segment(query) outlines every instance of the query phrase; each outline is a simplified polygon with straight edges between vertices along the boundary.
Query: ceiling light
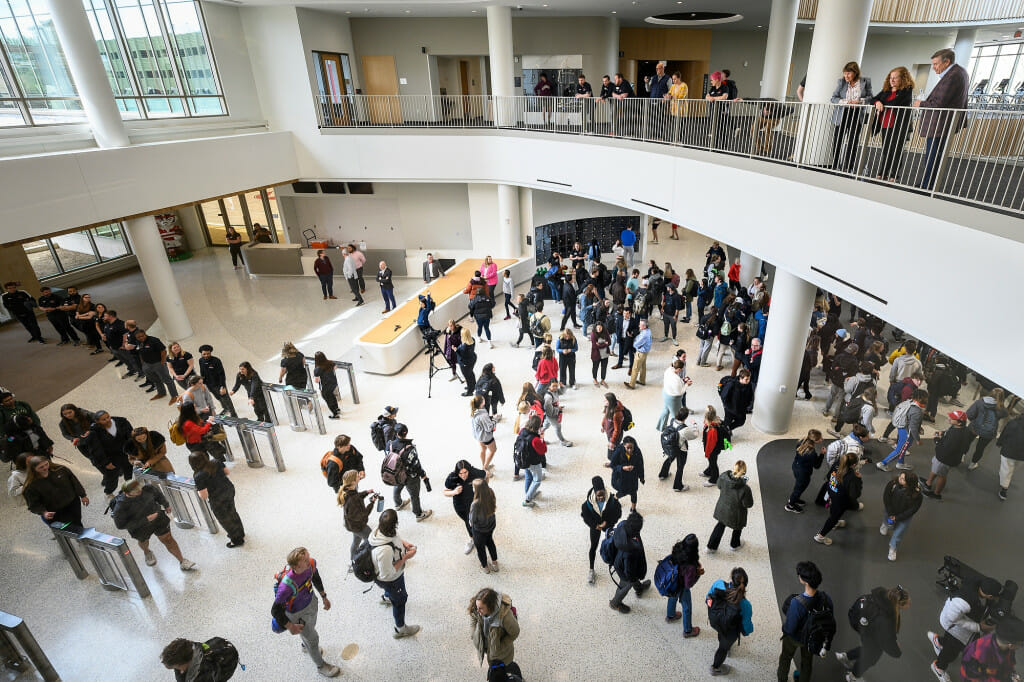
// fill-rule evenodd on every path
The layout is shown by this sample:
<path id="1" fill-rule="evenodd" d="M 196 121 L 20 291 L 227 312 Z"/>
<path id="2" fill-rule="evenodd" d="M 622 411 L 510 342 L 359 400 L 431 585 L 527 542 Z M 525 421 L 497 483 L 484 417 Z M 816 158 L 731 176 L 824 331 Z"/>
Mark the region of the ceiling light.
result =
<path id="1" fill-rule="evenodd" d="M 757 28 L 762 28 L 762 25 L 757 25 Z"/>
<path id="2" fill-rule="evenodd" d="M 345 14 L 351 14 L 351 11 L 346 9 Z"/>
<path id="3" fill-rule="evenodd" d="M 617 14 L 617 11 L 613 10 L 610 12 L 613 14 Z"/>
<path id="4" fill-rule="evenodd" d="M 910 30 L 906 30 L 903 32 L 908 33 L 910 32 Z"/>
<path id="5" fill-rule="evenodd" d="M 412 11 L 408 9 L 404 11 L 406 12 L 404 13 L 410 14 L 411 12 Z"/>

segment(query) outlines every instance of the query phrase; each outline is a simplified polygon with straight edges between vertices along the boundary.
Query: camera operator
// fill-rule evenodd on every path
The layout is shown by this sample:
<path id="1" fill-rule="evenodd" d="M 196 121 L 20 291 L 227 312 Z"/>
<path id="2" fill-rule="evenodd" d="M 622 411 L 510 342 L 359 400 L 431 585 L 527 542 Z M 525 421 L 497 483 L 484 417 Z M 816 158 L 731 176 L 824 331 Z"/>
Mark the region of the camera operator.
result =
<path id="1" fill-rule="evenodd" d="M 420 305 L 416 323 L 424 337 L 425 340 L 429 340 L 436 339 L 438 332 L 431 327 L 429 320 L 429 315 L 435 310 L 436 305 L 429 291 L 424 295 L 419 295 L 418 298 Z"/>
<path id="2" fill-rule="evenodd" d="M 947 667 L 960 656 L 968 642 L 977 634 L 987 634 L 995 628 L 995 623 L 989 616 L 990 608 L 996 605 L 1003 588 L 997 580 L 987 577 L 982 577 L 977 581 L 965 582 L 957 594 L 947 599 L 939 616 L 944 632 L 941 637 L 936 632 L 928 632 L 928 637 L 938 658 L 930 664 L 932 671 L 938 679 L 948 682 L 950 678 L 946 672 Z"/>

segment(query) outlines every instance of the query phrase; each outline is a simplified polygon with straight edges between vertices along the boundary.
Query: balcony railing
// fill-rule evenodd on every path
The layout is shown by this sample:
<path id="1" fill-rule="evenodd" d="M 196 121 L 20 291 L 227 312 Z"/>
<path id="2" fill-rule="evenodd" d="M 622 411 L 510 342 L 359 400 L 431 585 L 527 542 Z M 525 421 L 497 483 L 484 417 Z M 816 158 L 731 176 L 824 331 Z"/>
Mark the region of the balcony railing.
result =
<path id="1" fill-rule="evenodd" d="M 612 137 L 748 157 L 880 183 L 938 197 L 1019 214 L 1024 212 L 1024 111 L 995 108 L 959 110 L 890 107 L 880 112 L 870 105 L 818 104 L 764 100 L 731 101 L 626 99 L 608 100 L 544 97 L 440 96 L 350 96 L 342 98 L 317 97 L 315 102 L 320 128 L 499 128 L 568 135 Z"/>

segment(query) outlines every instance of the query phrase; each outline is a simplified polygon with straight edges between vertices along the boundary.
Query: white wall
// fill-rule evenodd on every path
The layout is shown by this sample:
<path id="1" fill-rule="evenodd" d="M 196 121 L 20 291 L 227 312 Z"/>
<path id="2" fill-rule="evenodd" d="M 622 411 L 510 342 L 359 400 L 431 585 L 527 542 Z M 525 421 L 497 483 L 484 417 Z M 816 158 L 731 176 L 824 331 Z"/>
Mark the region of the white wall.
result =
<path id="1" fill-rule="evenodd" d="M 348 55 L 353 74 L 353 80 L 356 88 L 360 88 L 361 74 L 357 61 L 348 17 L 339 13 L 297 8 L 296 15 L 302 40 L 302 46 L 306 62 L 311 94 L 318 93 L 315 61 L 312 51 L 334 52 Z"/>
<path id="2" fill-rule="evenodd" d="M 738 89 L 739 97 L 746 98 L 755 98 L 760 96 L 760 82 L 763 74 L 764 58 L 766 46 L 767 31 L 737 31 L 719 30 L 712 33 L 709 67 L 711 71 L 729 69 Z M 699 93 L 691 93 L 691 97 L 699 97 Z"/>
<path id="3" fill-rule="evenodd" d="M 239 8 L 221 4 L 204 2 L 202 7 L 221 85 L 226 98 L 230 117 L 245 119 L 260 120 L 264 118 L 257 93 L 247 43 L 244 32 Z"/>

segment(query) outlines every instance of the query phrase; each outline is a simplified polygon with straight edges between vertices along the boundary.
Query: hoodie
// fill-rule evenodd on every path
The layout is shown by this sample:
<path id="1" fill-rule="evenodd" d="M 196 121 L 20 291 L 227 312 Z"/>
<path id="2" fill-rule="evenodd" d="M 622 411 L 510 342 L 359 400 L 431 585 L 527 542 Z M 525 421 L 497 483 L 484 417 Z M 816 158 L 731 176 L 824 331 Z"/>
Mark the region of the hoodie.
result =
<path id="1" fill-rule="evenodd" d="M 404 574 L 404 565 L 400 568 L 395 568 L 394 563 L 402 558 L 405 554 L 403 539 L 397 534 L 391 538 L 381 534 L 379 528 L 370 535 L 368 542 L 373 548 L 373 558 L 377 580 L 384 582 L 393 582 Z"/>
<path id="2" fill-rule="evenodd" d="M 496 425 L 493 420 L 489 415 L 486 409 L 480 408 L 473 413 L 471 425 L 474 438 L 477 442 L 486 443 L 493 441 L 494 437 L 493 433 Z"/>
<path id="3" fill-rule="evenodd" d="M 923 367 L 921 361 L 914 355 L 904 353 L 892 361 L 892 367 L 890 373 L 890 383 L 894 383 L 913 376 L 917 372 L 922 371 Z"/>
<path id="4" fill-rule="evenodd" d="M 858 372 L 855 375 L 848 378 L 844 381 L 843 386 L 845 394 L 845 399 L 848 403 L 853 398 L 855 393 L 859 387 L 863 387 L 858 395 L 871 386 L 875 384 L 873 376 L 869 374 Z"/>
<path id="5" fill-rule="evenodd" d="M 966 414 L 970 421 L 969 425 L 972 432 L 982 438 L 993 439 L 997 434 L 999 420 L 1007 416 L 1007 411 L 997 407 L 995 398 L 990 395 L 976 401 L 967 409 Z"/>

